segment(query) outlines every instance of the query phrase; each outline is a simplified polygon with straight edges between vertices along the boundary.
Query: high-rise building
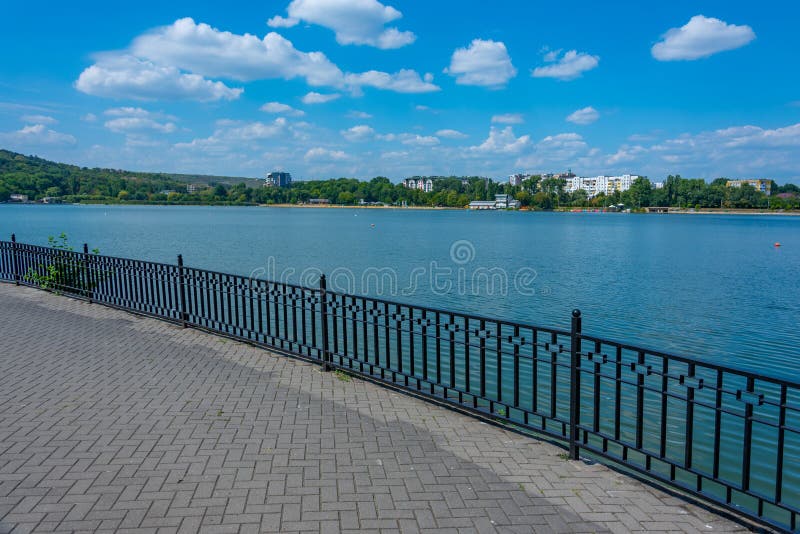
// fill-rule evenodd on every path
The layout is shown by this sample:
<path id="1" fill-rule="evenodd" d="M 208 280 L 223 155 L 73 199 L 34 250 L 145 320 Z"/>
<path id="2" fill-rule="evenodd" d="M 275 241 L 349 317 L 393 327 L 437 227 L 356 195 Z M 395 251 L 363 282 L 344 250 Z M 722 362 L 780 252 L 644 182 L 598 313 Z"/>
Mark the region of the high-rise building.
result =
<path id="1" fill-rule="evenodd" d="M 292 181 L 291 173 L 286 172 L 271 172 L 267 173 L 264 185 L 266 187 L 286 187 L 290 185 Z"/>

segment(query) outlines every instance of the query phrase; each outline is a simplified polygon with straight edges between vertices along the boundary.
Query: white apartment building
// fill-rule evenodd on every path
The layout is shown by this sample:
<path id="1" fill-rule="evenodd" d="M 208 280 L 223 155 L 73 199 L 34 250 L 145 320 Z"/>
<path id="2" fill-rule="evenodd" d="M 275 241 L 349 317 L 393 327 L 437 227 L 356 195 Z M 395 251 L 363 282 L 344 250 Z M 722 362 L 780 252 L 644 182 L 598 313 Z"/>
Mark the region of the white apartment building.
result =
<path id="1" fill-rule="evenodd" d="M 577 177 L 566 178 L 566 191 L 572 193 L 581 189 L 585 190 L 590 198 L 602 193 L 610 195 L 616 192 L 622 192 L 630 189 L 633 182 L 639 177 L 636 175 L 625 174 L 620 176 L 613 176 Z"/>
<path id="2" fill-rule="evenodd" d="M 433 192 L 433 180 L 430 178 L 408 178 L 404 179 L 402 183 L 404 187 L 412 189 L 417 189 L 421 190 L 425 192 Z"/>

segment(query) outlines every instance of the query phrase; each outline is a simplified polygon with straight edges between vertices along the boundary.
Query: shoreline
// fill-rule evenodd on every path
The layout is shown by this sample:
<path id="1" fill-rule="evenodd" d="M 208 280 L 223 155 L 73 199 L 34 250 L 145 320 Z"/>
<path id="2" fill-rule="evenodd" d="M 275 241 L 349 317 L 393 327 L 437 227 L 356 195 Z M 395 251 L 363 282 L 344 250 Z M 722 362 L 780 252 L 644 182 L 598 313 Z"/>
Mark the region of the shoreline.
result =
<path id="1" fill-rule="evenodd" d="M 101 202 L 59 203 L 45 204 L 37 202 L 1 202 L 0 206 L 60 206 L 156 206 L 179 207 L 227 207 L 317 209 L 357 209 L 423 211 L 472 211 L 501 212 L 514 211 L 530 213 L 602 214 L 616 214 L 622 212 L 606 212 L 599 208 L 566 208 L 551 210 L 540 210 L 525 208 L 521 208 L 517 210 L 471 210 L 465 207 L 427 206 L 348 205 L 332 204 L 323 205 L 313 204 L 220 204 L 148 202 Z M 654 212 L 638 211 L 623 214 L 638 215 L 729 215 L 762 216 L 800 216 L 800 210 L 792 210 L 770 211 L 758 209 L 730 209 L 710 208 L 692 209 L 670 208 L 667 212 Z"/>

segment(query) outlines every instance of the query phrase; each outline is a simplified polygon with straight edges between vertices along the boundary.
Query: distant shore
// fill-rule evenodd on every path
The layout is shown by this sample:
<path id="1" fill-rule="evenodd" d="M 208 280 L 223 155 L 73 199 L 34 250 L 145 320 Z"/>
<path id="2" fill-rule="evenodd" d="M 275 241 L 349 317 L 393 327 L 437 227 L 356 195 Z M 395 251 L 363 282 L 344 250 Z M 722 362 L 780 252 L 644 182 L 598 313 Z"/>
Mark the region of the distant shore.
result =
<path id="1" fill-rule="evenodd" d="M 177 206 L 196 207 L 201 206 L 224 207 L 294 208 L 307 209 L 366 209 L 389 210 L 428 211 L 471 211 L 466 207 L 424 206 L 364 205 L 322 204 L 266 204 L 244 203 L 237 204 L 224 202 L 214 203 L 166 202 L 129 201 L 125 202 L 106 202 L 98 200 L 78 203 L 59 203 L 45 204 L 38 202 L 0 202 L 0 206 L 5 205 L 34 205 L 38 206 L 73 205 L 138 206 Z M 665 212 L 650 212 L 634 210 L 629 214 L 660 215 L 757 215 L 800 216 L 800 210 L 789 211 L 779 210 L 772 211 L 760 209 L 708 208 L 693 209 L 692 208 L 670 208 Z M 550 210 L 540 210 L 523 207 L 518 210 L 473 210 L 477 211 L 506 211 L 568 213 L 618 213 L 620 212 L 603 211 L 603 208 L 577 208 L 573 207 Z"/>

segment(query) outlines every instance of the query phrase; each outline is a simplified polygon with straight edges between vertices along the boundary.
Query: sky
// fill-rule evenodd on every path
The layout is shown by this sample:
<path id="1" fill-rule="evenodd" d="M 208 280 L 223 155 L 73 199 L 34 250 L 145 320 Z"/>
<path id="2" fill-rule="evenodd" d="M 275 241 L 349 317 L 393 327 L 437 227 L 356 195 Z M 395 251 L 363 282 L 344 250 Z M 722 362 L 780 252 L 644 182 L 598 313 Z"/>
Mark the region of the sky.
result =
<path id="1" fill-rule="evenodd" d="M 294 0 L 228 3 L 212 2 L 32 2 L 6 4 L 0 27 L 0 148 L 90 167 L 256 177 L 275 170 L 290 171 L 296 180 L 386 176 L 396 181 L 411 175 L 479 175 L 502 179 L 513 173 L 573 172 L 583 176 L 630 173 L 661 181 L 668 173 L 697 178 L 768 178 L 800 184 L 800 1 L 562 2 L 520 1 Z"/>

